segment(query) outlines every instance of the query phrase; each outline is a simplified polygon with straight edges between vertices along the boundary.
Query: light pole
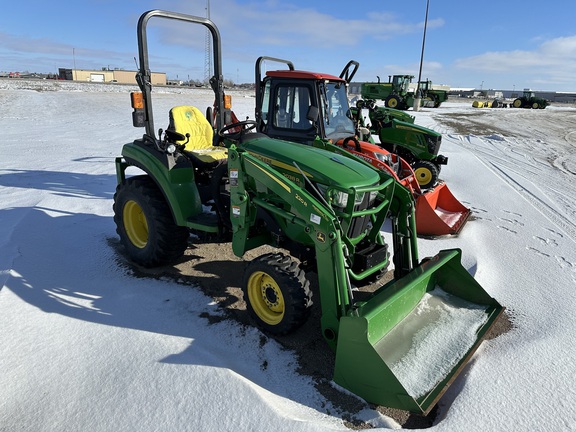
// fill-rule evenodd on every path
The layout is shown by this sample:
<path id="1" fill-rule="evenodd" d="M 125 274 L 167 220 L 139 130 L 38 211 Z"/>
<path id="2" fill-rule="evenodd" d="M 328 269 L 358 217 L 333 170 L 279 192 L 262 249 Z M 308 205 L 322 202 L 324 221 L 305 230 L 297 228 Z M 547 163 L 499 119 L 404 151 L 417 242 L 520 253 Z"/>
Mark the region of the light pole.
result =
<path id="1" fill-rule="evenodd" d="M 74 67 L 72 75 L 72 80 L 76 80 L 76 67 L 75 52 L 75 48 L 73 48 L 73 67 Z"/>
<path id="2" fill-rule="evenodd" d="M 425 22 L 423 36 L 421 55 L 418 79 L 416 91 L 416 97 L 414 100 L 414 105 L 413 107 L 414 111 L 418 111 L 420 107 L 421 101 L 421 94 L 420 83 L 422 74 L 422 70 L 424 53 L 426 36 L 429 5 L 429 0 L 427 0 L 426 7 Z"/>

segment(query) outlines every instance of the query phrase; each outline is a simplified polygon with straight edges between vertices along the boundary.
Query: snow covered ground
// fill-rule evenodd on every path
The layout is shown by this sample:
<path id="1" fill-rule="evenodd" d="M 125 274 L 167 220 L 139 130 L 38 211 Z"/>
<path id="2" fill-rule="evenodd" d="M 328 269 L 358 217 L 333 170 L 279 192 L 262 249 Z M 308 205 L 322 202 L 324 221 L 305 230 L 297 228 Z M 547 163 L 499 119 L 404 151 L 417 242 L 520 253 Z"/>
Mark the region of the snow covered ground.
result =
<path id="1" fill-rule="evenodd" d="M 227 320 L 212 325 L 202 316 L 219 314 L 218 305 L 197 288 L 163 279 L 138 277 L 117 256 L 115 227 L 112 218 L 112 198 L 115 187 L 114 159 L 123 145 L 143 132 L 132 127 L 127 86 L 0 80 L 0 283 L 0 431 L 254 431 L 261 430 L 304 431 L 348 430 L 339 411 L 317 391 L 312 378 L 299 374 L 295 355 L 268 338 L 263 344 L 259 330 Z M 440 249 L 458 247 L 463 250 L 463 264 L 487 291 L 507 308 L 514 326 L 510 332 L 484 343 L 466 370 L 442 398 L 433 431 L 505 431 L 576 430 L 576 391 L 574 385 L 576 349 L 576 192 L 576 108 L 552 106 L 544 110 L 477 110 L 469 103 L 449 102 L 437 110 L 427 109 L 415 113 L 418 123 L 444 133 L 442 152 L 450 158 L 441 175 L 458 199 L 473 209 L 474 217 L 457 237 L 419 241 L 421 257 L 433 255 Z M 203 109 L 212 103 L 211 91 L 171 89 L 155 97 L 156 127 L 166 127 L 170 106 L 186 103 Z M 399 425 L 367 406 L 355 416 L 380 429 L 398 429 Z M 253 116 L 253 97 L 233 93 L 234 108 L 239 117 Z"/>

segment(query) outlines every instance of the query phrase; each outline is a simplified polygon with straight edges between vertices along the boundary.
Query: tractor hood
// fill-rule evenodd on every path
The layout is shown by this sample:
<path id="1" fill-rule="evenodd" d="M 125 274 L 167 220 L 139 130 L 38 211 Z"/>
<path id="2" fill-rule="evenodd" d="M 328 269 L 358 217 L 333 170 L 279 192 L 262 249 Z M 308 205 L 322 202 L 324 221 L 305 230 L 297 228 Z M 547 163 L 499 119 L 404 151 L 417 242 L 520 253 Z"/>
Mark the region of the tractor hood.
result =
<path id="1" fill-rule="evenodd" d="M 393 127 L 397 129 L 403 130 L 408 132 L 417 133 L 434 137 L 440 137 L 441 134 L 428 128 L 412 123 L 396 119 L 393 119 Z"/>
<path id="2" fill-rule="evenodd" d="M 380 177 L 377 171 L 369 166 L 350 158 L 310 146 L 262 136 L 246 140 L 242 144 L 242 148 L 279 171 L 288 178 L 299 184 L 303 184 L 302 172 L 307 176 L 309 180 L 330 186 L 339 186 L 343 188 L 349 188 L 374 185 L 380 181 Z"/>
<path id="3" fill-rule="evenodd" d="M 375 108 L 377 109 L 379 115 L 384 116 L 382 117 L 388 116 L 395 120 L 402 121 L 407 123 L 414 124 L 415 117 L 403 111 L 396 109 L 383 106 L 379 106 Z"/>

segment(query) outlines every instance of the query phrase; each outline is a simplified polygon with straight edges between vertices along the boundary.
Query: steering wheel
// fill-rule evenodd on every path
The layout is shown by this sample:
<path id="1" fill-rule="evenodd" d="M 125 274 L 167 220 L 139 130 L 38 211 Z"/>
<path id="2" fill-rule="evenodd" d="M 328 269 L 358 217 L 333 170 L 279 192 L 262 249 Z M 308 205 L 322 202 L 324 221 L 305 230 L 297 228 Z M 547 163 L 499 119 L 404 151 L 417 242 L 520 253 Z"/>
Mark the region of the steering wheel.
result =
<path id="1" fill-rule="evenodd" d="M 244 120 L 246 121 L 241 121 L 230 124 L 223 127 L 218 131 L 219 138 L 225 138 L 237 141 L 241 139 L 244 133 L 251 131 L 257 127 L 257 122 L 254 120 Z"/>

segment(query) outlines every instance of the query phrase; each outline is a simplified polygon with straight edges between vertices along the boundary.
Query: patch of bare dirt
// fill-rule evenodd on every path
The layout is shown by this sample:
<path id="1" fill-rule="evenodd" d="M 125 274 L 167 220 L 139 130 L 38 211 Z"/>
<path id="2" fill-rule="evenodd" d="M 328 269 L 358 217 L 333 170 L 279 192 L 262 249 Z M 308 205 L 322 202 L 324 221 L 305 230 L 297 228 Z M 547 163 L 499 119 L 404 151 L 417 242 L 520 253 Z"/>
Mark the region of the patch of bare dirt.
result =
<path id="1" fill-rule="evenodd" d="M 439 114 L 434 115 L 434 119 L 443 125 L 449 128 L 459 135 L 470 135 L 485 136 L 497 134 L 505 137 L 508 136 L 512 136 L 509 130 L 498 128 L 491 124 L 490 120 L 485 116 L 486 112 L 478 111 L 479 112 L 461 113 Z"/>

